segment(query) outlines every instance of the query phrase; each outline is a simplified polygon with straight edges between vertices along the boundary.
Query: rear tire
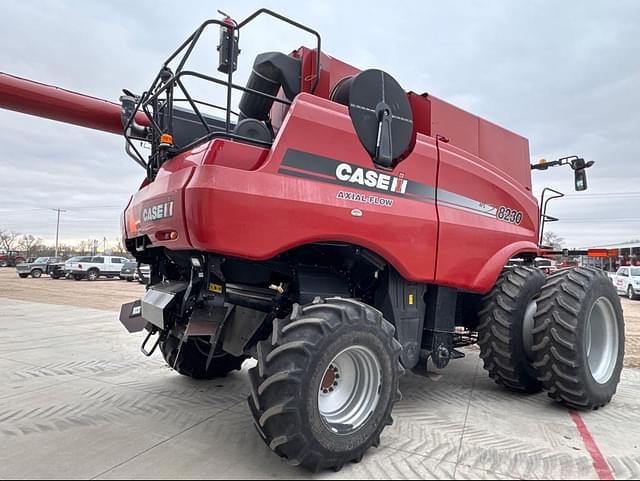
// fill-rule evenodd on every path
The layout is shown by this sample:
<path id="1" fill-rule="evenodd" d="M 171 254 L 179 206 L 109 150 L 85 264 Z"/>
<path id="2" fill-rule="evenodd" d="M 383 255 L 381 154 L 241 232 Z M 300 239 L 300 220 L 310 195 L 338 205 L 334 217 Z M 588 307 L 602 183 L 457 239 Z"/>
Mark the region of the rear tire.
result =
<path id="1" fill-rule="evenodd" d="M 580 267 L 558 273 L 548 279 L 538 300 L 538 309 L 535 321 L 535 341 L 534 350 L 539 378 L 549 392 L 551 398 L 572 408 L 588 410 L 595 410 L 609 403 L 615 394 L 620 380 L 625 351 L 624 318 L 619 296 L 605 273 L 598 269 Z"/>
<path id="2" fill-rule="evenodd" d="M 272 338 L 258 344 L 258 366 L 249 371 L 252 394 L 248 401 L 257 430 L 266 444 L 278 455 L 288 460 L 290 464 L 302 466 L 315 472 L 331 468 L 338 471 L 346 463 L 360 461 L 368 449 L 380 445 L 380 436 L 385 427 L 392 424 L 391 412 L 395 403 L 400 399 L 399 380 L 404 371 L 400 363 L 401 346 L 394 338 L 395 329 L 375 308 L 351 299 L 332 298 L 303 307 L 296 305 L 289 319 L 274 321 Z"/>
<path id="3" fill-rule="evenodd" d="M 479 337 L 479 344 L 485 369 L 496 383 L 512 391 L 532 394 L 541 392 L 543 388 L 533 367 L 534 358 L 531 349 L 533 342 L 532 335 L 535 310 L 535 298 L 544 284 L 546 277 L 540 269 L 529 267 L 516 267 L 503 272 L 492 291 L 483 300 L 483 306 L 480 312 Z M 524 339 L 530 335 L 528 342 Z"/>
<path id="4" fill-rule="evenodd" d="M 0 261 L 0 268 L 4 268 L 8 267 L 8 262 L 6 261 Z"/>
<path id="5" fill-rule="evenodd" d="M 84 279 L 84 276 L 78 275 L 72 275 L 72 278 L 76 281 L 80 281 Z"/>
<path id="6" fill-rule="evenodd" d="M 244 356 L 240 357 L 236 357 L 222 351 L 215 353 L 211 364 L 207 370 L 207 361 L 209 353 L 210 344 L 196 338 L 189 338 L 180 348 L 180 340 L 173 336 L 169 336 L 166 340 L 162 342 L 160 346 L 164 359 L 170 367 L 180 374 L 198 380 L 206 380 L 225 377 L 232 371 L 240 370 L 244 361 L 248 358 Z"/>
<path id="7" fill-rule="evenodd" d="M 94 269 L 92 269 L 87 272 L 87 276 L 86 276 L 88 281 L 96 281 L 100 276 L 100 272 Z"/>
<path id="8" fill-rule="evenodd" d="M 633 300 L 637 300 L 639 297 L 636 293 L 633 287 L 633 286 L 629 285 L 627 294 L 629 299 Z"/>
<path id="9" fill-rule="evenodd" d="M 23 279 L 25 279 L 29 277 L 29 274 L 19 274 L 19 277 Z"/>

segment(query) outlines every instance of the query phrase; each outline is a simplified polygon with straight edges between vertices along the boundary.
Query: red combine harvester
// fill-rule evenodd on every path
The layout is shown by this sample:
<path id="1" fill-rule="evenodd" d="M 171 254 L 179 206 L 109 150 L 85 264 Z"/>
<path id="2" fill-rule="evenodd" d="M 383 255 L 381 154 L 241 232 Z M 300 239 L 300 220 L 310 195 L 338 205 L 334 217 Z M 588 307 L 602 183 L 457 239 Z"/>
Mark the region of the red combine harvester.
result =
<path id="1" fill-rule="evenodd" d="M 122 307 L 121 321 L 130 332 L 149 331 L 141 349 L 149 356 L 159 347 L 168 364 L 181 374 L 200 379 L 216 378 L 239 368 L 248 357 L 258 361 L 249 372 L 251 394 L 248 401 L 259 434 L 274 452 L 294 463 L 317 471 L 360 460 L 371 446 L 376 446 L 400 396 L 399 379 L 406 368 L 425 373 L 428 359 L 440 370 L 464 354 L 457 349 L 477 342 L 490 377 L 511 391 L 537 393 L 547 389 L 552 398 L 573 408 L 598 409 L 612 400 L 619 382 L 624 357 L 624 322 L 620 301 L 607 275 L 595 269 L 577 268 L 546 277 L 533 263 L 545 251 L 539 246 L 540 210 L 532 192 L 528 140 L 430 95 L 404 91 L 390 75 L 379 70 L 361 71 L 323 53 L 318 33 L 273 12 L 262 9 L 241 22 L 208 20 L 168 59 L 149 88 L 141 96 L 126 91 L 119 105 L 1 74 L 0 107 L 125 135 L 127 152 L 146 170 L 146 180 L 125 209 L 122 220 L 127 249 L 139 262 L 151 265 L 151 278 L 145 298 Z M 247 86 L 234 84 L 240 33 L 259 15 L 268 15 L 314 36 L 316 48 L 301 48 L 288 55 L 272 52 L 257 56 Z M 204 30 L 220 28 L 218 76 L 189 71 L 185 66 Z M 220 107 L 191 95 L 185 84 L 194 78 L 224 89 L 227 101 Z M 577 190 L 586 190 L 585 160 L 574 157 L 554 162 L 575 169 Z M 236 112 L 232 103 L 232 91 L 243 93 Z M 148 143 L 151 152 L 143 156 L 136 145 Z M 512 257 L 522 259 L 521 265 L 505 268 Z M 208 113 L 218 107 L 221 117 Z"/>

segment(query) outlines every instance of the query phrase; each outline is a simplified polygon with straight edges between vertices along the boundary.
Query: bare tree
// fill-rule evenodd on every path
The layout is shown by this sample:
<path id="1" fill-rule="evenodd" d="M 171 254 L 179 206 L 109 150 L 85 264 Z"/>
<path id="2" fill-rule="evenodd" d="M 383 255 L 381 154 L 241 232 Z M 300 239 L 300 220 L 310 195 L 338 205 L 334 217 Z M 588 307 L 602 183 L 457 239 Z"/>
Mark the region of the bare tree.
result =
<path id="1" fill-rule="evenodd" d="M 32 256 L 37 251 L 43 247 L 41 238 L 37 238 L 30 234 L 26 235 L 23 235 L 19 241 L 18 246 L 21 250 L 25 252 L 28 257 Z"/>
<path id="2" fill-rule="evenodd" d="M 553 248 L 557 250 L 563 249 L 565 241 L 565 239 L 558 235 L 550 231 L 546 231 L 543 236 L 542 243 L 544 246 L 548 246 Z"/>
<path id="3" fill-rule="evenodd" d="M 15 250 L 19 242 L 19 238 L 20 234 L 14 231 L 0 231 L 0 248 L 8 252 Z"/>
<path id="4" fill-rule="evenodd" d="M 83 240 L 82 241 L 81 240 L 76 248 L 76 249 L 79 253 L 82 257 L 83 256 L 86 254 L 87 246 L 87 241 Z"/>
<path id="5" fill-rule="evenodd" d="M 119 255 L 121 255 L 126 254 L 126 250 L 123 245 L 121 239 L 118 239 L 116 244 L 114 248 L 113 249 L 114 253 L 116 253 Z"/>

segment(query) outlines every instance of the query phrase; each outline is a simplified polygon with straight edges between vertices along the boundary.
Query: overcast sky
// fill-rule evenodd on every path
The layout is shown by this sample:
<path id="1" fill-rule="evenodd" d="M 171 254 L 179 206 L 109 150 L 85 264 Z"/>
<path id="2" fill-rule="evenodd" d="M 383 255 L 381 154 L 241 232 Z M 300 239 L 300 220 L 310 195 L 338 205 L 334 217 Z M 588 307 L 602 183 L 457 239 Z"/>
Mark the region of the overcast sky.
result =
<path id="1" fill-rule="evenodd" d="M 218 8 L 240 19 L 265 5 L 320 31 L 325 52 L 361 68 L 377 67 L 389 72 L 408 90 L 428 92 L 530 138 L 531 160 L 577 154 L 597 163 L 589 172 L 590 190 L 583 195 L 572 192 L 572 173 L 567 167 L 533 175 L 536 192 L 548 185 L 573 195 L 552 204 L 549 213 L 563 219 L 551 229 L 566 239 L 569 247 L 621 242 L 640 237 L 640 1 L 542 1 L 392 2 L 208 1 L 41 1 L 3 0 L 0 34 L 0 71 L 117 101 L 122 87 L 138 92 L 147 88 L 163 60 L 206 18 L 216 17 Z M 31 234 L 52 242 L 55 236 L 55 208 L 64 208 L 61 241 L 69 243 L 106 236 L 113 242 L 119 237 L 119 213 L 142 180 L 143 172 L 124 154 L 122 138 L 0 110 L 0 227 Z M 263 20 L 243 36 L 241 62 L 249 66 L 258 51 L 277 50 L 286 52 L 309 42 L 307 37 Z M 216 71 L 215 37 L 211 39 L 212 50 L 200 53 L 195 62 L 206 73 Z"/>

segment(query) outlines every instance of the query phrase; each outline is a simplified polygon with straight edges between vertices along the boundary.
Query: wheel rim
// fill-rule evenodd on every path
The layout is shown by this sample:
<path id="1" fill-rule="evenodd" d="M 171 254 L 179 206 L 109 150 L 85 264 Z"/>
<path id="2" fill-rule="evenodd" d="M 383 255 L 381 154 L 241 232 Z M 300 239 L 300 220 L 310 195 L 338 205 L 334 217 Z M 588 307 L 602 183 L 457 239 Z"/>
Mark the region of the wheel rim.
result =
<path id="1" fill-rule="evenodd" d="M 382 377 L 380 362 L 372 351 L 362 346 L 353 346 L 346 349 L 336 356 L 327 368 L 319 386 L 318 395 L 318 406 L 320 415 L 326 427 L 334 433 L 342 435 L 352 434 L 362 428 L 376 409 L 380 399 Z"/>
<path id="2" fill-rule="evenodd" d="M 94 280 L 98 277 L 97 276 L 95 272 L 90 272 L 89 274 L 89 278 L 90 280 Z"/>
<path id="3" fill-rule="evenodd" d="M 591 373 L 595 381 L 600 384 L 605 384 L 609 382 L 613 375 L 617 364 L 619 351 L 619 330 L 615 310 L 611 302 L 606 297 L 601 297 L 594 304 L 590 313 L 586 327 L 586 334 L 585 338 L 588 361 Z"/>
<path id="4" fill-rule="evenodd" d="M 533 350 L 534 340 L 535 316 L 537 311 L 537 302 L 535 301 L 530 302 L 525 311 L 523 323 L 523 336 L 524 348 L 529 361 L 534 361 L 534 354 Z"/>

